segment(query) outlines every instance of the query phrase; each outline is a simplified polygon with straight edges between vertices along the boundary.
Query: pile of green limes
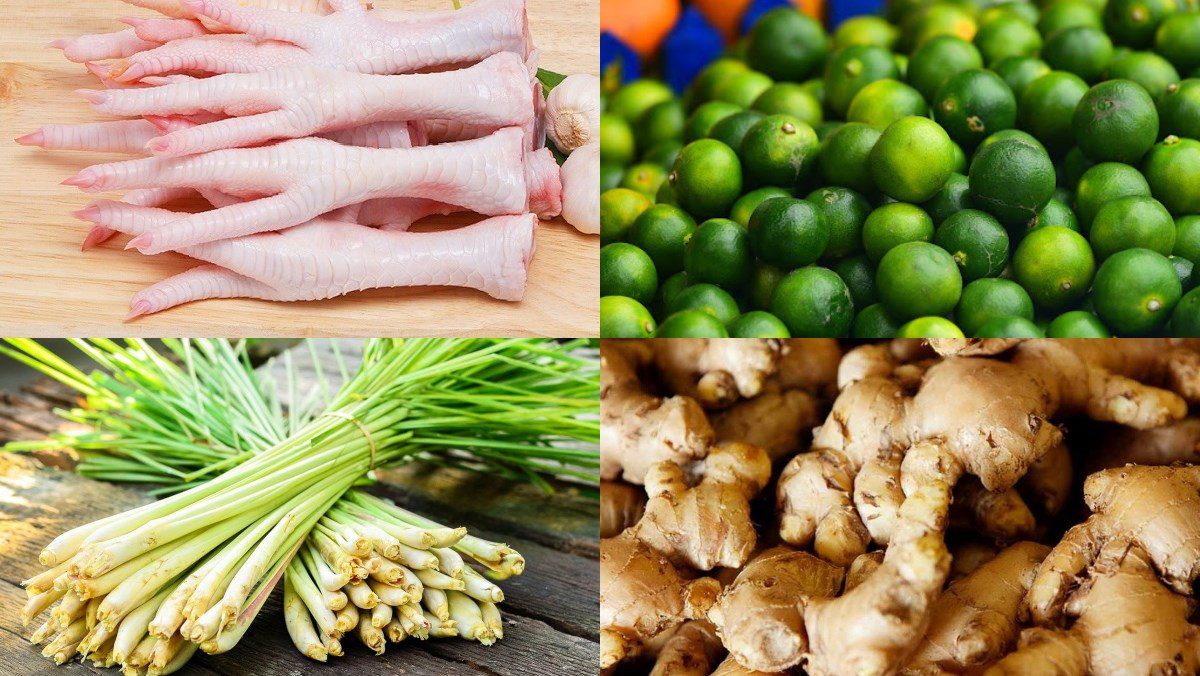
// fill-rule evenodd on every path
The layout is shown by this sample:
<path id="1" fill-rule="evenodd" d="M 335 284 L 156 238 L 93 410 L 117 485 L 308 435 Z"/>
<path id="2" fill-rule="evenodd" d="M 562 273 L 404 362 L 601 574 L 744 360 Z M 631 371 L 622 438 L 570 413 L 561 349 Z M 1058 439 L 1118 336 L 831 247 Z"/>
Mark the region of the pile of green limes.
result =
<path id="1" fill-rule="evenodd" d="M 681 98 L 656 80 L 642 79 L 604 94 L 601 127 L 601 335 L 606 337 L 677 336 L 1025 337 L 1200 335 L 1200 270 L 1200 145 L 1200 0 L 1052 0 L 1040 5 L 1018 0 L 893 0 L 886 17 L 856 16 L 828 35 L 819 23 L 788 7 L 765 14 L 746 38 L 699 74 Z"/>

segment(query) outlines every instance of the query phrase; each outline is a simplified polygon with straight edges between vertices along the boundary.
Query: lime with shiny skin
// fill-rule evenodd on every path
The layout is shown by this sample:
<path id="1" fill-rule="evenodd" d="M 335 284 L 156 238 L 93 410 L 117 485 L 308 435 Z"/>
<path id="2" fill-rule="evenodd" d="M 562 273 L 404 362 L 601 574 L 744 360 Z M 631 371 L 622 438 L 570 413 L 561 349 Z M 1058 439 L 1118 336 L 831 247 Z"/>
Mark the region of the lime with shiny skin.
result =
<path id="1" fill-rule="evenodd" d="M 1200 215 L 1187 215 L 1176 219 L 1176 236 L 1175 245 L 1172 253 L 1190 260 L 1194 263 L 1200 263 Z"/>
<path id="2" fill-rule="evenodd" d="M 791 187 L 808 177 L 816 164 L 820 144 L 812 127 L 791 115 L 769 115 L 755 124 L 747 131 L 740 147 L 741 160 L 748 176 L 761 184 L 785 187 Z"/>
<path id="3" fill-rule="evenodd" d="M 1149 93 L 1141 86 L 1131 80 L 1108 80 L 1091 88 L 1079 102 L 1072 119 L 1073 136 L 1077 145 L 1086 156 L 1096 162 L 1114 161 L 1128 163 L 1137 163 L 1153 145 L 1158 135 L 1159 122 L 1157 110 Z"/>
<path id="4" fill-rule="evenodd" d="M 716 140 L 720 141 L 735 151 L 739 149 L 746 134 L 755 124 L 766 117 L 763 113 L 751 110 L 743 110 L 726 117 L 714 125 L 710 131 L 709 137 Z"/>
<path id="5" fill-rule="evenodd" d="M 913 319 L 901 326 L 896 333 L 896 338 L 963 338 L 964 334 L 960 328 L 947 318 L 938 316 L 927 316 Z"/>
<path id="6" fill-rule="evenodd" d="M 1078 104 L 1088 90 L 1088 84 L 1077 75 L 1064 71 L 1053 71 L 1029 83 L 1018 101 L 1018 126 L 1032 135 L 1053 155 L 1058 156 L 1066 152 L 1073 143 L 1072 120 Z"/>
<path id="7" fill-rule="evenodd" d="M 1160 120 L 1160 135 L 1165 136 L 1172 135 L 1200 140 L 1200 78 L 1190 78 L 1178 82 L 1169 84 L 1157 103 Z"/>
<path id="8" fill-rule="evenodd" d="M 894 79 L 882 79 L 871 83 L 861 88 L 851 101 L 847 113 L 847 121 L 865 123 L 882 130 L 898 119 L 908 116 L 927 116 L 930 110 L 920 92 L 908 85 Z"/>
<path id="9" fill-rule="evenodd" d="M 604 245 L 624 239 L 638 217 L 653 204 L 643 193 L 625 188 L 615 188 L 604 192 L 600 195 L 601 243 Z"/>
<path id="10" fill-rule="evenodd" d="M 727 329 L 731 338 L 791 338 L 790 334 L 783 322 L 773 315 L 767 312 L 759 310 L 745 313 L 729 324 Z"/>
<path id="11" fill-rule="evenodd" d="M 1200 289 L 1193 289 L 1185 294 L 1177 304 L 1167 325 L 1167 335 L 1174 337 L 1200 337 Z"/>
<path id="12" fill-rule="evenodd" d="M 731 148 L 713 139 L 701 139 L 684 146 L 669 178 L 677 203 L 699 220 L 726 216 L 742 191 L 742 167 L 737 155 Z"/>
<path id="13" fill-rule="evenodd" d="M 935 225 L 939 225 L 953 214 L 970 207 L 969 196 L 969 181 L 966 175 L 955 172 L 949 177 L 943 187 L 929 200 L 919 205 L 929 216 Z"/>
<path id="14" fill-rule="evenodd" d="M 997 218 L 1004 226 L 1019 228 L 1035 217 L 1037 213 L 1052 197 L 1056 182 L 1055 167 L 1043 148 L 1019 139 L 1008 139 L 982 147 L 973 157 L 969 172 L 969 186 L 973 205 Z"/>
<path id="15" fill-rule="evenodd" d="M 1037 20 L 1036 26 L 1043 36 L 1050 36 L 1065 29 L 1078 26 L 1088 26 L 1102 30 L 1103 24 L 1100 14 L 1092 4 L 1083 0 L 1055 0 L 1045 6 Z"/>
<path id="16" fill-rule="evenodd" d="M 689 110 L 695 110 L 702 105 L 711 101 L 717 87 L 734 74 L 747 71 L 748 67 L 742 60 L 726 57 L 722 57 L 706 66 L 692 81 L 685 95 L 685 104 Z"/>
<path id="17" fill-rule="evenodd" d="M 658 276 L 652 259 L 641 249 L 629 243 L 618 242 L 602 246 L 600 254 L 600 268 L 601 296 L 624 296 L 634 299 L 644 306 L 650 304 L 654 297 L 658 284 Z"/>
<path id="18" fill-rule="evenodd" d="M 923 202 L 933 197 L 955 170 L 955 155 L 952 142 L 946 131 L 935 122 L 923 117 L 910 116 L 902 118 L 888 126 L 873 147 L 869 159 L 872 177 L 876 186 L 886 195 L 900 201 L 915 203 Z"/>
<path id="19" fill-rule="evenodd" d="M 1094 217 L 1104 205 L 1112 200 L 1130 196 L 1151 196 L 1151 190 L 1146 178 L 1135 168 L 1121 163 L 1109 162 L 1094 165 L 1085 171 L 1079 180 L 1075 190 L 1075 211 L 1085 232 L 1089 232 Z"/>
<path id="20" fill-rule="evenodd" d="M 777 284 L 783 277 L 785 273 L 777 267 L 758 261 L 755 265 L 752 273 L 748 297 L 752 307 L 759 309 L 769 309 L 771 297 Z"/>
<path id="21" fill-rule="evenodd" d="M 812 264 L 824 254 L 829 241 L 830 232 L 821 210 L 806 200 L 790 198 L 775 198 L 764 201 L 752 214 L 748 227 L 751 250 L 760 260 L 785 269 L 791 269 Z"/>
<path id="22" fill-rule="evenodd" d="M 1176 232 L 1174 221 L 1165 207 L 1155 199 L 1141 196 L 1119 198 L 1108 202 L 1097 213 L 1090 228 L 1089 237 L 1096 259 L 1101 262 L 1119 251 L 1136 248 L 1146 248 L 1164 255 L 1170 255 L 1174 249 Z"/>
<path id="23" fill-rule="evenodd" d="M 780 280 L 771 297 L 770 312 L 784 322 L 793 337 L 840 337 L 847 334 L 854 316 L 852 299 L 846 285 L 836 273 L 824 268 L 809 266 L 793 271 Z"/>
<path id="24" fill-rule="evenodd" d="M 684 267 L 691 283 L 711 283 L 738 293 L 748 285 L 752 271 L 752 257 L 749 245 L 747 230 L 733 220 L 717 218 L 702 222 L 686 243 Z"/>
<path id="25" fill-rule="evenodd" d="M 1197 281 L 1193 273 L 1195 272 L 1195 265 L 1189 260 L 1185 258 L 1177 256 L 1168 256 L 1176 272 L 1177 276 L 1180 281 L 1182 289 L 1185 293 L 1195 287 Z"/>
<path id="26" fill-rule="evenodd" d="M 631 298 L 620 296 L 605 296 L 600 299 L 600 338 L 647 338 L 654 334 L 656 327 L 654 319 L 644 305 Z"/>
<path id="27" fill-rule="evenodd" d="M 606 112 L 621 117 L 631 125 L 635 124 L 649 109 L 659 103 L 674 99 L 674 93 L 666 84 L 660 81 L 651 79 L 638 79 L 624 86 L 609 97 Z"/>
<path id="28" fill-rule="evenodd" d="M 785 189 L 773 186 L 768 186 L 747 192 L 735 202 L 730 213 L 730 218 L 744 227 L 748 227 L 750 219 L 757 207 L 766 200 L 778 197 L 793 197 L 793 193 Z"/>
<path id="29" fill-rule="evenodd" d="M 709 137 L 714 126 L 723 119 L 742 110 L 739 106 L 723 101 L 709 101 L 695 109 L 685 124 L 685 141 L 690 142 Z"/>
<path id="30" fill-rule="evenodd" d="M 850 334 L 851 338 L 870 339 L 879 339 L 895 337 L 900 325 L 888 315 L 886 310 L 880 302 L 866 306 L 858 312 L 852 324 Z"/>
<path id="31" fill-rule="evenodd" d="M 767 115 L 774 114 L 785 114 L 790 115 L 814 127 L 823 122 L 823 113 L 821 103 L 807 88 L 800 84 L 791 82 L 784 82 L 775 84 L 758 97 L 753 104 L 752 109 Z"/>
<path id="32" fill-rule="evenodd" d="M 1093 298 L 1098 316 L 1118 335 L 1135 336 L 1149 335 L 1160 329 L 1167 321 L 1182 295 L 1182 288 L 1174 268 L 1167 257 L 1147 249 L 1136 248 L 1118 252 L 1107 259 L 1096 273 Z"/>
<path id="33" fill-rule="evenodd" d="M 1111 334 L 1100 319 L 1090 312 L 1079 310 L 1064 313 L 1053 319 L 1047 328 L 1046 335 L 1051 338 L 1110 338 Z"/>
<path id="34" fill-rule="evenodd" d="M 939 316 L 949 314 L 959 302 L 962 289 L 962 278 L 957 265 L 949 253 L 937 246 L 927 242 L 907 242 L 888 251 L 880 262 L 876 274 L 876 286 L 880 299 L 892 317 L 904 321 L 923 316 Z"/>
<path id="35" fill-rule="evenodd" d="M 744 109 L 749 108 L 758 97 L 772 86 L 774 82 L 770 77 L 758 71 L 749 70 L 739 73 L 735 73 L 721 83 L 714 91 L 714 100 L 727 102 L 738 106 Z"/>
<path id="36" fill-rule="evenodd" d="M 906 75 L 907 81 L 923 95 L 926 100 L 933 100 L 938 89 L 944 82 L 955 74 L 964 70 L 984 67 L 984 61 L 978 49 L 969 41 L 953 35 L 942 35 L 930 39 L 918 47 L 909 59 Z"/>
<path id="37" fill-rule="evenodd" d="M 1100 80 L 1113 58 L 1114 50 L 1111 39 L 1098 27 L 1082 25 L 1064 29 L 1049 35 L 1041 52 L 1042 59 L 1054 70 L 1072 73 L 1088 82 L 1095 82 Z"/>
<path id="38" fill-rule="evenodd" d="M 672 168 L 683 146 L 681 142 L 674 140 L 670 140 L 660 142 L 646 149 L 641 158 L 642 162 L 656 164 L 668 170 Z"/>
<path id="39" fill-rule="evenodd" d="M 659 143 L 667 141 L 677 141 L 682 139 L 687 117 L 683 104 L 679 100 L 671 99 L 657 104 L 647 110 L 634 125 L 635 137 L 640 148 L 649 148 Z"/>
<path id="40" fill-rule="evenodd" d="M 685 310 L 670 315 L 660 324 L 654 335 L 658 338 L 725 338 L 729 335 L 723 324 L 711 314 L 700 310 Z"/>
<path id="41" fill-rule="evenodd" d="M 600 169 L 600 189 L 602 193 L 615 188 L 619 187 L 620 183 L 624 176 L 625 171 L 623 166 L 602 162 Z"/>
<path id="42" fill-rule="evenodd" d="M 1043 45 L 1042 36 L 1032 24 L 1023 18 L 1012 15 L 1006 15 L 998 18 L 981 27 L 974 37 L 973 42 L 980 52 L 986 65 L 1010 56 L 1035 56 Z"/>
<path id="43" fill-rule="evenodd" d="M 1168 86 L 1180 80 L 1180 75 L 1171 63 L 1162 57 L 1152 52 L 1142 52 L 1134 51 L 1113 59 L 1105 75 L 1106 79 L 1126 79 L 1141 85 L 1150 95 L 1152 99 L 1157 100 L 1164 94 Z"/>
<path id="44" fill-rule="evenodd" d="M 910 242 L 928 242 L 932 240 L 935 229 L 931 218 L 918 206 L 901 202 L 894 202 L 877 207 L 865 219 L 862 232 L 862 241 L 868 257 L 875 262 L 880 261 L 889 251 L 898 246 Z"/>
<path id="45" fill-rule="evenodd" d="M 1177 13 L 1167 17 L 1159 26 L 1155 35 L 1155 52 L 1168 59 L 1180 72 L 1190 72 L 1200 67 L 1200 12 L 1193 11 Z"/>
<path id="46" fill-rule="evenodd" d="M 674 298 L 683 290 L 688 287 L 688 280 L 685 272 L 677 272 L 669 277 L 664 281 L 660 283 L 652 308 L 655 315 L 660 317 L 666 314 L 666 310 L 674 302 Z"/>
<path id="47" fill-rule="evenodd" d="M 843 259 L 832 265 L 832 270 L 840 276 L 849 289 L 855 308 L 861 308 L 878 302 L 878 295 L 875 285 L 875 265 L 865 254 L 861 254 Z"/>
<path id="48" fill-rule="evenodd" d="M 1013 278 L 1027 291 L 1037 307 L 1052 312 L 1060 311 L 1077 303 L 1086 295 L 1095 274 L 1095 258 L 1087 241 L 1080 233 L 1061 227 L 1045 227 L 1030 232 L 1018 245 L 1013 255 Z"/>
<path id="49" fill-rule="evenodd" d="M 936 229 L 933 242 L 951 254 L 966 283 L 980 278 L 998 276 L 1008 264 L 1009 240 L 1007 231 L 993 216 L 979 210 L 967 209 L 950 216 Z"/>
<path id="50" fill-rule="evenodd" d="M 771 10 L 758 19 L 749 33 L 746 49 L 746 59 L 751 68 L 762 71 L 777 80 L 800 81 L 807 77 L 825 59 L 829 46 L 825 31 L 820 23 L 794 8 L 785 7 Z"/>
<path id="51" fill-rule="evenodd" d="M 846 123 L 830 133 L 821 144 L 818 163 L 821 175 L 828 184 L 850 188 L 864 195 L 873 193 L 876 188 L 870 169 L 870 154 L 882 133 L 869 125 L 861 123 Z"/>
<path id="52" fill-rule="evenodd" d="M 878 16 L 864 15 L 849 18 L 841 22 L 837 27 L 832 37 L 834 49 L 856 44 L 865 44 L 878 46 L 891 50 L 895 44 L 899 35 L 897 27 Z"/>
<path id="53" fill-rule="evenodd" d="M 655 197 L 659 189 L 667 177 L 667 170 L 658 164 L 650 163 L 640 163 L 629 167 L 622 179 L 620 187 L 634 190 L 642 193 L 651 198 Z"/>
<path id="54" fill-rule="evenodd" d="M 1117 44 L 1136 49 L 1148 47 L 1154 40 L 1156 31 L 1165 18 L 1177 10 L 1176 0 L 1108 0 L 1103 15 L 1105 29 Z"/>
<path id="55" fill-rule="evenodd" d="M 954 314 L 957 322 L 967 336 L 978 337 L 979 328 L 991 320 L 998 317 L 1019 317 L 1031 320 L 1034 318 L 1034 304 L 1028 293 L 1018 284 L 1012 280 L 997 278 L 984 278 L 973 281 L 965 286 Z"/>
<path id="56" fill-rule="evenodd" d="M 688 286 L 675 295 L 667 309 L 669 315 L 688 310 L 697 310 L 705 312 L 716 318 L 723 326 L 739 316 L 740 310 L 736 302 L 728 292 L 715 285 L 706 283 L 701 283 Z"/>
<path id="57" fill-rule="evenodd" d="M 871 210 L 870 202 L 859 193 L 848 188 L 836 187 L 827 187 L 812 191 L 805 199 L 819 208 L 829 229 L 829 240 L 823 255 L 826 258 L 836 259 L 862 251 L 862 231 L 864 222 Z"/>
<path id="58" fill-rule="evenodd" d="M 1040 149 L 1044 152 L 1047 152 L 1045 146 L 1036 138 L 1027 132 L 1017 129 L 1007 129 L 993 133 L 984 139 L 976 149 L 976 153 L 986 147 L 1002 141 L 1011 140 L 1019 140 L 1034 146 Z"/>
<path id="59" fill-rule="evenodd" d="M 657 204 L 645 210 L 635 221 L 629 232 L 628 241 L 646 252 L 654 263 L 658 274 L 662 279 L 684 270 L 684 255 L 686 243 L 696 230 L 697 226 L 693 218 L 686 212 L 675 206 L 663 204 Z"/>
<path id="60" fill-rule="evenodd" d="M 851 102 L 860 89 L 872 82 L 883 79 L 896 79 L 900 77 L 899 70 L 891 52 L 884 48 L 872 45 L 857 44 L 842 48 L 830 55 L 825 68 L 825 106 L 837 119 L 845 116 Z"/>
<path id="61" fill-rule="evenodd" d="M 972 149 L 992 133 L 1014 127 L 1016 119 L 1016 99 L 1010 87 L 1001 77 L 992 71 L 980 69 L 969 69 L 952 76 L 938 89 L 933 106 L 934 119 L 944 128 L 953 140 L 967 150 Z"/>
<path id="62" fill-rule="evenodd" d="M 624 119 L 616 115 L 605 113 L 600 116 L 601 162 L 613 165 L 624 167 L 633 161 L 636 151 L 636 141 L 631 127 Z"/>
<path id="63" fill-rule="evenodd" d="M 1050 72 L 1052 68 L 1044 61 L 1035 57 L 1023 56 L 1009 56 L 992 65 L 991 69 L 1008 84 L 1014 95 L 1018 99 L 1028 85 L 1038 78 Z"/>
<path id="64" fill-rule="evenodd" d="M 1200 141 L 1171 135 L 1152 147 L 1147 154 L 1142 170 L 1154 197 L 1164 204 L 1173 215 L 1178 216 L 1200 213 L 1200 164 Z"/>
<path id="65" fill-rule="evenodd" d="M 977 331 L 975 337 L 984 338 L 1041 338 L 1046 334 L 1031 320 L 1021 317 L 996 317 L 983 324 Z"/>
<path id="66" fill-rule="evenodd" d="M 1026 225 L 1025 232 L 1031 231 L 1044 227 L 1063 227 L 1078 232 L 1082 232 L 1077 216 L 1065 202 L 1052 198 L 1038 211 L 1036 216 Z"/>

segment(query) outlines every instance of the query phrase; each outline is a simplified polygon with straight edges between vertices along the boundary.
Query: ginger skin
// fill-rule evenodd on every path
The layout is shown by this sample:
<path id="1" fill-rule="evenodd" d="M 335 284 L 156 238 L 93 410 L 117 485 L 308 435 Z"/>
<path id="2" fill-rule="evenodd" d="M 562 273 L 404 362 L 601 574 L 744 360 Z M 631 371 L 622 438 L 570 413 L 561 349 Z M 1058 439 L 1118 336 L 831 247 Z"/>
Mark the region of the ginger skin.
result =
<path id="1" fill-rule="evenodd" d="M 753 670 L 776 672 L 798 665 L 809 647 L 804 624 L 804 604 L 811 598 L 835 596 L 841 586 L 843 575 L 842 568 L 825 562 L 807 553 L 795 551 L 785 547 L 773 547 L 756 556 L 721 595 L 709 612 L 709 618 L 717 628 L 723 643 L 740 665 Z"/>
<path id="2" fill-rule="evenodd" d="M 683 468 L 665 461 L 654 466 L 646 473 L 645 486 L 650 497 L 641 520 L 631 529 L 636 537 L 678 565 L 706 571 L 719 567 L 741 568 L 756 547 L 757 535 L 751 519 L 749 502 L 770 480 L 771 462 L 763 450 L 750 444 L 731 442 L 714 447 L 705 460 L 703 478 L 697 485 L 689 487 Z"/>
<path id="3" fill-rule="evenodd" d="M 600 487 L 600 538 L 606 538 L 616 536 L 622 531 L 634 525 L 641 519 L 647 500 L 646 492 L 638 487 L 619 481 L 602 481 Z"/>
<path id="4" fill-rule="evenodd" d="M 717 665 L 725 653 L 724 649 L 714 627 L 707 621 L 697 620 L 687 622 L 680 626 L 663 645 L 659 652 L 649 676 L 707 676 Z"/>
<path id="5" fill-rule="evenodd" d="M 757 396 L 762 390 L 767 378 L 776 373 L 783 346 L 778 339 L 660 339 L 642 343 L 649 346 L 659 373 L 670 390 L 680 395 L 692 397 L 706 408 L 723 408 L 741 399 Z"/>
<path id="6" fill-rule="evenodd" d="M 742 441 L 764 448 L 773 462 L 810 445 L 812 428 L 819 424 L 821 411 L 818 400 L 802 389 L 777 390 L 770 388 L 756 397 L 742 401 L 713 416 L 711 421 L 718 442 Z"/>
<path id="7" fill-rule="evenodd" d="M 601 478 L 611 480 L 619 477 L 633 484 L 642 484 L 646 473 L 653 464 L 665 461 L 685 465 L 704 458 L 715 435 L 704 411 L 694 399 L 685 396 L 657 397 L 646 392 L 638 378 L 637 369 L 649 362 L 652 356 L 647 343 L 628 341 L 603 341 L 601 345 Z"/>
<path id="8" fill-rule="evenodd" d="M 1200 417 L 1188 417 L 1176 423 L 1148 430 L 1139 430 L 1121 427 L 1105 428 L 1098 440 L 1096 450 L 1088 454 L 1086 461 L 1089 473 L 1109 468 L 1119 467 L 1127 464 L 1150 465 L 1169 465 L 1175 463 L 1200 464 Z"/>
<path id="9" fill-rule="evenodd" d="M 693 578 L 636 538 L 630 529 L 615 537 L 601 540 L 600 562 L 601 570 L 600 604 L 601 612 L 601 670 L 607 669 L 642 652 L 645 641 L 689 619 L 703 619 L 721 591 L 720 583 L 710 577 Z"/>
<path id="10" fill-rule="evenodd" d="M 1015 643 L 1019 630 L 1018 611 L 1039 564 L 1050 550 L 1047 546 L 1030 542 L 1022 542 L 1007 548 L 969 574 L 951 584 L 932 605 L 930 626 L 915 653 L 903 670 L 907 673 L 959 673 L 988 664 L 1004 654 Z"/>
<path id="11" fill-rule="evenodd" d="M 1114 542 L 1106 547 L 1088 573 L 1088 583 L 1074 592 L 1066 603 L 1066 613 L 1075 619 L 1070 629 L 1056 630 L 1037 628 L 1024 631 L 1018 649 L 995 664 L 985 673 L 991 676 L 1003 676 L 1007 674 L 1060 674 L 1064 676 L 1099 674 L 1120 676 L 1150 674 L 1194 674 L 1200 667 L 1200 628 L 1187 622 L 1195 603 L 1187 596 L 1174 593 L 1160 582 L 1151 564 L 1151 558 L 1140 546 Z"/>

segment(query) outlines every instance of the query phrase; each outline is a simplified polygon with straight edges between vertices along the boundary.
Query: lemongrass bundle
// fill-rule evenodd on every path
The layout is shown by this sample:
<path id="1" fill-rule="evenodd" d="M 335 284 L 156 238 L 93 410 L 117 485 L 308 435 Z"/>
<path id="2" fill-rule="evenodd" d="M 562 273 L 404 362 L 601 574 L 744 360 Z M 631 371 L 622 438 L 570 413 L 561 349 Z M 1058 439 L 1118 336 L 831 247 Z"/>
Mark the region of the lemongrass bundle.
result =
<path id="1" fill-rule="evenodd" d="M 594 445 L 557 446 L 563 439 L 595 443 L 598 380 L 588 364 L 559 351 L 563 347 L 541 341 L 441 340 L 382 340 L 367 342 L 362 365 L 319 414 L 305 415 L 303 425 L 264 425 L 290 434 L 270 445 L 264 437 L 209 465 L 169 474 L 190 487 L 160 501 L 68 531 L 48 544 L 39 557 L 48 570 L 28 580 L 27 622 L 53 604 L 50 618 L 33 635 L 39 642 L 50 640 L 43 653 L 59 661 L 92 655 L 137 673 L 165 673 L 197 649 L 220 654 L 237 644 L 286 570 L 285 611 L 294 640 L 309 657 L 341 653 L 339 638 L 352 628 L 377 651 L 385 630 L 394 624 L 419 632 L 426 613 L 414 602 L 369 614 L 347 609 L 379 604 L 368 580 L 372 574 L 399 585 L 457 587 L 446 590 L 448 612 L 473 620 L 477 612 L 456 593 L 491 589 L 484 578 L 459 561 L 469 555 L 498 577 L 521 572 L 523 561 L 510 549 L 467 536 L 357 492 L 339 500 L 372 469 L 420 457 L 533 478 L 543 473 L 592 478 L 599 459 Z M 128 426 L 142 414 L 133 395 L 131 409 L 110 409 L 108 423 Z M 316 623 L 311 633 L 300 622 L 302 604 Z M 322 594 L 316 582 L 327 585 L 346 576 L 341 588 Z M 474 622 L 470 636 L 482 641 L 489 635 Z M 159 426 L 184 412 L 155 418 Z M 479 617 L 496 614 L 494 609 L 477 608 Z M 172 433 L 193 433 L 181 423 Z M 313 611 L 320 602 L 329 612 Z M 164 468 L 174 461 L 162 455 Z"/>

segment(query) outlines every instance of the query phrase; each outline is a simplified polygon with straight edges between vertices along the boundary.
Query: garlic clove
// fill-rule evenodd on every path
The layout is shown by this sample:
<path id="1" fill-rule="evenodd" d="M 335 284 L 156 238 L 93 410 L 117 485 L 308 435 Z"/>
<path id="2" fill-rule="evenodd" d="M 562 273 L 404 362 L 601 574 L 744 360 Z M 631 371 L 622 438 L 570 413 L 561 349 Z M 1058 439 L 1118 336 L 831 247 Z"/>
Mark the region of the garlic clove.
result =
<path id="1" fill-rule="evenodd" d="M 600 145 L 598 141 L 593 141 L 571 153 L 561 168 L 562 186 L 562 215 L 566 221 L 581 232 L 588 234 L 596 234 L 600 233 L 599 200 Z"/>
<path id="2" fill-rule="evenodd" d="M 599 140 L 599 121 L 600 113 L 599 90 L 599 77 L 587 74 L 575 74 L 567 77 L 551 91 L 547 99 L 544 113 L 547 133 L 562 153 L 570 154 L 580 147 Z"/>

